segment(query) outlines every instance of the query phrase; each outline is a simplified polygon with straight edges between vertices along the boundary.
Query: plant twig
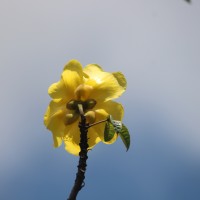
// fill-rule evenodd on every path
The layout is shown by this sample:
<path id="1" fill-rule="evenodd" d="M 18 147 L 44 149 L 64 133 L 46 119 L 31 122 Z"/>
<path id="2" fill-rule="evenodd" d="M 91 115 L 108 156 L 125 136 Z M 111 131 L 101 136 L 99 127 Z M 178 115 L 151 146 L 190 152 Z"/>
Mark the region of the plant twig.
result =
<path id="1" fill-rule="evenodd" d="M 89 125 L 88 128 L 89 128 L 98 124 L 108 121 L 108 119 L 104 119 L 106 120 L 102 120 L 95 123 Z"/>
<path id="2" fill-rule="evenodd" d="M 86 162 L 88 158 L 87 154 L 89 145 L 88 144 L 88 140 L 87 136 L 88 128 L 90 128 L 90 127 L 107 121 L 109 119 L 102 120 L 98 122 L 91 124 L 86 123 L 86 118 L 84 115 L 83 108 L 82 104 L 78 104 L 78 107 L 81 118 L 81 121 L 79 122 L 80 136 L 80 142 L 79 144 L 81 149 L 79 155 L 79 163 L 77 167 L 78 167 L 78 173 L 77 171 L 75 182 L 70 194 L 68 200 L 76 200 L 76 197 L 79 191 L 84 187 L 85 183 L 84 184 L 85 175 L 87 164 Z"/>
<path id="3" fill-rule="evenodd" d="M 86 123 L 86 119 L 84 115 L 82 113 L 81 116 L 81 122 L 79 123 L 80 133 L 80 143 L 79 143 L 81 150 L 79 154 L 79 159 L 78 172 L 77 172 L 75 181 L 74 185 L 72 189 L 69 197 L 68 200 L 76 200 L 76 197 L 79 191 L 84 187 L 85 183 L 84 183 L 86 168 L 87 164 L 86 163 L 88 156 L 87 157 L 88 147 L 88 140 L 87 135 L 89 124 Z"/>

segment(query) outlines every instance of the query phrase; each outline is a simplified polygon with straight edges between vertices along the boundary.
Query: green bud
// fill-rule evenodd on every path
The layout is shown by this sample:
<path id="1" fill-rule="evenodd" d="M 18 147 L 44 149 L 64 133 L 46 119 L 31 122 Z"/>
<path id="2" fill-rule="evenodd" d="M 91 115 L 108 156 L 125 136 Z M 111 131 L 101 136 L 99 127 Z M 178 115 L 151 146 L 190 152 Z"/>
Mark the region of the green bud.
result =
<path id="1" fill-rule="evenodd" d="M 96 106 L 96 101 L 93 99 L 89 99 L 83 103 L 86 105 L 84 105 L 85 109 L 89 110 L 93 108 L 94 108 L 95 104 Z"/>
<path id="2" fill-rule="evenodd" d="M 76 100 L 72 100 L 68 102 L 66 106 L 69 110 L 76 110 L 77 108 L 77 101 Z"/>
<path id="3" fill-rule="evenodd" d="M 74 114 L 66 114 L 65 119 L 64 117 L 64 121 L 65 125 L 67 125 L 71 124 L 77 120 L 79 116 L 77 113 L 72 113 Z"/>

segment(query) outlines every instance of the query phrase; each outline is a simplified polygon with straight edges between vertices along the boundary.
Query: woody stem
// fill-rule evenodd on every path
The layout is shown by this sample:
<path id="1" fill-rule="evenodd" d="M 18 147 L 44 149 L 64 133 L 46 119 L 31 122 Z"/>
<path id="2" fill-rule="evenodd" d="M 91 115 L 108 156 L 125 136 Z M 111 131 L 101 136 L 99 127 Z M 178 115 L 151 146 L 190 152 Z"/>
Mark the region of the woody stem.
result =
<path id="1" fill-rule="evenodd" d="M 81 121 L 79 122 L 80 136 L 80 144 L 79 142 L 80 148 L 79 159 L 79 163 L 77 167 L 78 169 L 78 173 L 77 171 L 75 182 L 70 194 L 68 200 L 76 200 L 76 197 L 79 191 L 84 187 L 85 183 L 84 183 L 86 168 L 87 165 L 86 162 L 88 158 L 87 154 L 88 150 L 88 141 L 87 134 L 89 126 L 88 125 L 86 122 L 86 119 L 83 112 L 82 106 L 80 103 L 78 106 L 81 117 Z"/>

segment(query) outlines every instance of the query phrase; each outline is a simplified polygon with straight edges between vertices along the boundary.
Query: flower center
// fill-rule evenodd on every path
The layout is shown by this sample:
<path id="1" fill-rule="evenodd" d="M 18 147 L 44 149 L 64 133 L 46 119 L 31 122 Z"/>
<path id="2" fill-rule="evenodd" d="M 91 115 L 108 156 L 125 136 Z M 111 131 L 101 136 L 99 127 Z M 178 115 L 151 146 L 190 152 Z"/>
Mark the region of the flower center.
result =
<path id="1" fill-rule="evenodd" d="M 93 99 L 89 99 L 85 101 L 77 100 L 72 100 L 68 102 L 66 106 L 68 110 L 69 109 L 70 110 L 74 110 L 75 112 L 79 112 L 78 108 L 78 104 L 82 104 L 83 108 L 84 113 L 85 112 L 92 109 L 96 105 L 96 101 Z"/>
<path id="2" fill-rule="evenodd" d="M 93 111 L 89 111 L 96 105 L 96 101 L 93 99 L 89 99 L 85 101 L 77 100 L 73 100 L 69 101 L 66 105 L 66 108 L 73 111 L 72 113 L 66 115 L 64 119 L 65 126 L 73 123 L 79 118 L 80 114 L 81 114 L 79 110 L 79 106 L 81 105 L 84 114 L 88 122 L 89 123 L 93 123 L 95 120 L 95 112 Z"/>
<path id="3" fill-rule="evenodd" d="M 90 110 L 96 105 L 96 101 L 94 99 L 90 99 L 89 97 L 92 90 L 93 89 L 92 86 L 81 84 L 76 89 L 74 93 L 75 95 L 75 99 L 70 100 L 66 105 L 66 107 L 67 109 L 72 111 L 72 113 L 68 114 L 66 114 L 64 121 L 66 125 L 72 124 L 74 122 L 78 119 L 81 114 L 82 116 L 82 114 L 86 116 L 88 122 L 91 123 L 95 120 L 95 114 L 92 110 L 90 113 Z"/>

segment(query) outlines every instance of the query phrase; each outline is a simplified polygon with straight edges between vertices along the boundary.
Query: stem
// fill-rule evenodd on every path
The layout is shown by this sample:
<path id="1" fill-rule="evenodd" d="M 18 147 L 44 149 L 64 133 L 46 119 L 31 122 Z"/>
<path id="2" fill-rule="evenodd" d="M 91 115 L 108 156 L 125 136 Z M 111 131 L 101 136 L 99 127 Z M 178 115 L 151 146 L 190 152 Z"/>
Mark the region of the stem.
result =
<path id="1" fill-rule="evenodd" d="M 82 112 L 81 106 L 79 106 L 79 108 L 81 115 L 81 122 L 79 123 L 80 133 L 80 143 L 79 143 L 81 150 L 79 154 L 80 157 L 79 158 L 78 172 L 77 172 L 75 181 L 74 185 L 72 189 L 69 197 L 68 200 L 76 200 L 76 197 L 79 191 L 84 187 L 85 183 L 84 183 L 86 168 L 87 164 L 86 163 L 88 156 L 87 157 L 88 147 L 89 147 L 88 144 L 87 131 L 88 133 L 88 124 L 86 123 L 86 119 Z"/>
<path id="2" fill-rule="evenodd" d="M 108 119 L 104 119 L 106 120 L 102 120 L 92 124 L 88 125 L 88 129 L 89 128 L 95 125 L 108 121 Z"/>

